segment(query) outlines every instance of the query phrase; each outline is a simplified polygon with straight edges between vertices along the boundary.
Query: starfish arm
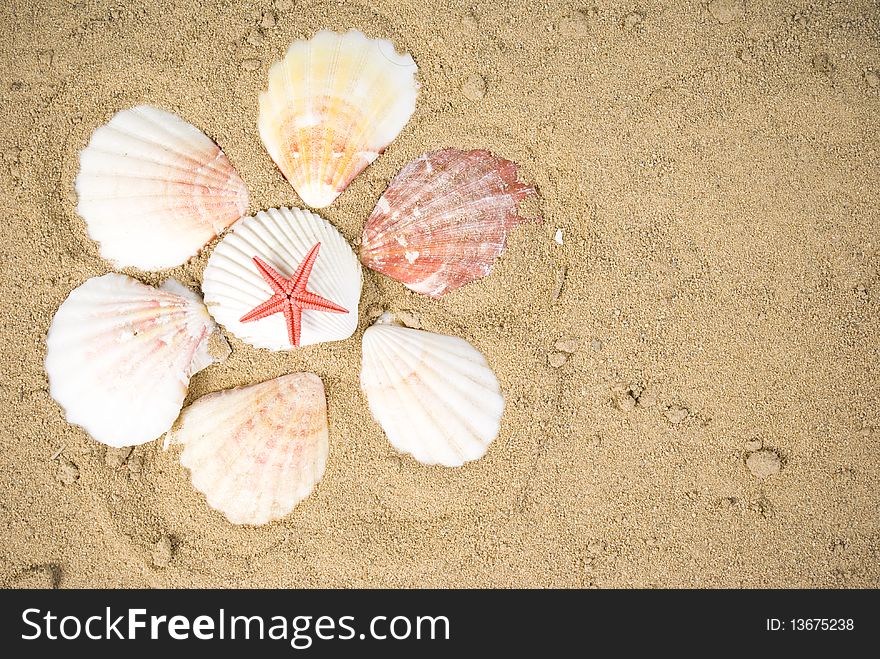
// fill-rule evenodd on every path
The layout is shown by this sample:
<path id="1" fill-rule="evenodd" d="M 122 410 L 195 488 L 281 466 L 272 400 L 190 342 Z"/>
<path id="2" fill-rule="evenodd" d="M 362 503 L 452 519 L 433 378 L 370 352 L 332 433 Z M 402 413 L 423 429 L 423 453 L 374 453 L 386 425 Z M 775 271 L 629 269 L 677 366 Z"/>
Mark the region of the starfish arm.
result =
<path id="1" fill-rule="evenodd" d="M 291 279 L 285 279 L 271 266 L 258 256 L 254 256 L 253 260 L 259 273 L 274 292 L 273 296 L 241 317 L 239 322 L 248 322 L 260 319 L 280 312 L 284 314 L 289 341 L 294 348 L 300 346 L 302 323 L 302 310 L 310 310 L 337 313 L 350 313 L 346 309 L 329 300 L 307 290 L 307 284 L 322 244 L 318 242 L 309 251 Z"/>
<path id="2" fill-rule="evenodd" d="M 292 296 L 295 305 L 299 305 L 302 309 L 322 311 L 336 313 L 348 313 L 348 310 L 333 302 L 314 293 L 307 291 L 302 291 Z"/>
<path id="3" fill-rule="evenodd" d="M 305 290 L 309 278 L 314 264 L 317 258 L 321 243 L 319 242 L 312 247 L 292 277 L 285 282 L 286 287 L 285 291 L 289 294 Z"/>
<path id="4" fill-rule="evenodd" d="M 289 303 L 284 306 L 284 313 L 287 326 L 289 341 L 295 347 L 299 347 L 301 336 L 301 313 L 302 309 L 294 304 Z"/>
<path id="5" fill-rule="evenodd" d="M 287 293 L 288 281 L 283 278 L 278 272 L 262 259 L 258 256 L 254 256 L 253 259 L 259 273 L 271 288 L 275 294 L 283 294 Z"/>
<path id="6" fill-rule="evenodd" d="M 280 295 L 274 295 L 273 297 L 259 305 L 241 317 L 238 322 L 249 322 L 257 320 L 282 311 L 283 307 L 289 306 L 287 298 Z"/>

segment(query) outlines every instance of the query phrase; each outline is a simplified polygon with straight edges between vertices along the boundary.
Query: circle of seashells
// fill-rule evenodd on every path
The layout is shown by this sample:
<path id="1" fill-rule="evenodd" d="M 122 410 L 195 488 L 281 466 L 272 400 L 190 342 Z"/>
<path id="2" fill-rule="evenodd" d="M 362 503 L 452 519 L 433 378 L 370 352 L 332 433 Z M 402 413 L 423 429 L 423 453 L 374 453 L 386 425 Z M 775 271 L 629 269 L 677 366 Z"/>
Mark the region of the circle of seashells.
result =
<path id="1" fill-rule="evenodd" d="M 405 166 L 390 183 L 364 226 L 359 259 L 341 234 L 317 213 L 293 208 L 270 209 L 245 218 L 249 192 L 220 147 L 198 129 L 170 112 L 144 105 L 119 112 L 95 131 L 80 157 L 77 210 L 104 257 L 116 266 L 152 270 L 184 264 L 218 234 L 229 230 L 213 250 L 203 274 L 202 297 L 171 278 L 158 289 L 116 272 L 92 278 L 71 292 L 55 314 L 48 333 L 45 365 L 51 392 L 71 423 L 80 425 L 97 441 L 116 447 L 141 444 L 165 436 L 165 445 L 182 444 L 180 459 L 209 505 L 237 524 L 263 524 L 289 514 L 322 477 L 330 449 L 324 383 L 313 373 L 298 373 L 203 396 L 181 412 L 191 375 L 228 357 L 230 349 L 219 326 L 254 347 L 274 350 L 347 339 L 357 328 L 363 265 L 403 283 L 414 291 L 436 298 L 488 274 L 510 231 L 523 221 L 517 206 L 536 189 L 517 180 L 517 166 L 484 150 L 443 149 L 422 155 Z M 327 207 L 392 142 L 414 113 L 417 95 L 416 66 L 410 54 L 398 54 L 392 43 L 353 30 L 343 35 L 323 30 L 308 40 L 297 40 L 270 70 L 268 88 L 259 98 L 258 131 L 267 150 L 306 206 Z M 464 339 L 399 326 L 387 312 L 362 335 L 361 386 L 372 414 L 396 449 L 423 463 L 454 467 L 482 457 L 498 433 L 505 403 L 495 375 L 480 352 Z"/>

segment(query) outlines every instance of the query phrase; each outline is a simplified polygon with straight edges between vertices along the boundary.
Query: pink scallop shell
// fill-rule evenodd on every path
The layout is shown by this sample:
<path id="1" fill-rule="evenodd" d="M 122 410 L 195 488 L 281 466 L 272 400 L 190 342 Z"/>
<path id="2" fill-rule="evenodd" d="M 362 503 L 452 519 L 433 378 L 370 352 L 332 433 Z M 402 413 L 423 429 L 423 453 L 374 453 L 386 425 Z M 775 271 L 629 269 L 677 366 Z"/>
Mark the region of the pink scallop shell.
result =
<path id="1" fill-rule="evenodd" d="M 410 289 L 436 298 L 489 274 L 494 261 L 503 251 L 508 233 L 514 228 L 530 219 L 518 215 L 518 204 L 536 191 L 534 186 L 517 181 L 517 165 L 485 150 L 464 151 L 450 148 L 425 154 L 407 164 L 392 181 L 380 199 L 364 228 L 360 256 L 365 266 L 401 282 Z"/>

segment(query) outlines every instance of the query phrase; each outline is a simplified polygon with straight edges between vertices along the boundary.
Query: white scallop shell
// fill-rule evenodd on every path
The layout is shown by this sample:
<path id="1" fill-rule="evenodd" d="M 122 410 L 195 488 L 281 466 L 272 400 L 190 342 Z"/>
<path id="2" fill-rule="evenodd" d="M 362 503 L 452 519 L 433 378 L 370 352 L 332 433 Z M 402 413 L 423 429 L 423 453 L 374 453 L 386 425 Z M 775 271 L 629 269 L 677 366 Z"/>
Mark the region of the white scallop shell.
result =
<path id="1" fill-rule="evenodd" d="M 86 222 L 90 237 L 100 244 L 101 255 L 118 266 L 151 270 L 179 265 L 197 253 L 216 235 L 236 221 L 247 211 L 248 195 L 245 185 L 220 148 L 200 130 L 173 114 L 146 104 L 117 113 L 106 125 L 95 130 L 88 145 L 80 154 L 80 169 L 75 183 L 79 199 L 77 211 Z"/>
<path id="2" fill-rule="evenodd" d="M 166 436 L 165 444 L 182 443 L 181 464 L 190 470 L 193 486 L 205 495 L 210 506 L 224 514 L 232 523 L 259 525 L 283 517 L 292 511 L 296 504 L 308 496 L 324 473 L 329 450 L 327 409 L 323 383 L 316 375 L 309 373 L 294 373 L 258 384 L 218 392 L 201 397 L 184 410 L 176 427 Z"/>
<path id="3" fill-rule="evenodd" d="M 124 275 L 112 273 L 90 279 L 74 290 L 56 312 L 48 333 L 45 366 L 49 380 L 51 396 L 64 408 L 68 422 L 82 426 L 96 440 L 114 447 L 137 445 L 157 438 L 169 429 L 180 412 L 191 375 L 226 356 L 229 352 L 215 356 L 224 342 L 210 346 L 212 337 L 218 330 L 198 296 L 171 278 L 159 290 Z"/>
<path id="4" fill-rule="evenodd" d="M 340 34 L 324 30 L 317 33 L 309 40 L 298 40 L 291 44 L 284 58 L 270 68 L 268 90 L 260 94 L 258 128 L 266 149 L 306 205 L 317 208 L 329 205 L 347 186 L 353 178 L 377 158 L 402 130 L 414 111 L 418 87 L 415 78 L 417 68 L 410 54 L 398 54 L 393 44 L 386 40 L 374 40 L 355 30 Z"/>
<path id="5" fill-rule="evenodd" d="M 499 431 L 504 402 L 496 377 L 481 353 L 464 339 L 389 324 L 387 314 L 364 332 L 361 384 L 373 416 L 380 424 L 394 447 L 423 463 L 457 466 L 482 457 Z"/>
<path id="6" fill-rule="evenodd" d="M 275 350 L 290 350 L 294 347 L 289 340 L 284 316 L 279 313 L 253 322 L 241 323 L 239 318 L 271 297 L 273 292 L 260 275 L 252 260 L 259 255 L 284 277 L 291 277 L 310 249 L 317 243 L 322 243 L 308 282 L 308 290 L 339 304 L 347 310 L 346 314 L 307 310 L 302 313 L 301 345 L 347 339 L 357 327 L 362 281 L 362 271 L 359 261 L 343 236 L 331 225 L 316 214 L 298 209 L 281 208 L 263 211 L 242 220 L 216 246 L 204 271 L 202 286 L 207 307 L 216 320 L 237 337 L 254 346 Z"/>

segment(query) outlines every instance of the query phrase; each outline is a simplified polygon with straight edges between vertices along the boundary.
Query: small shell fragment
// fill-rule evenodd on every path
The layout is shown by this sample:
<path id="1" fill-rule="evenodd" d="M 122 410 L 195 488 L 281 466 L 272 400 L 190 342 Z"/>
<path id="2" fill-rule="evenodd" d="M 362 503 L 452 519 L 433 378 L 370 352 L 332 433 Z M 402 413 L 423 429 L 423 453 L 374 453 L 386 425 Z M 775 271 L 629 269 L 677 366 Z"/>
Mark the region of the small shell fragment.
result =
<path id="1" fill-rule="evenodd" d="M 747 467 L 754 476 L 759 479 L 765 479 L 778 473 L 781 467 L 781 460 L 776 452 L 768 449 L 761 449 L 751 453 L 747 458 L 746 463 Z"/>
<path id="2" fill-rule="evenodd" d="M 556 350 L 571 354 L 577 352 L 580 344 L 579 340 L 575 338 L 571 338 L 567 339 L 561 339 L 555 342 L 554 346 Z"/>

